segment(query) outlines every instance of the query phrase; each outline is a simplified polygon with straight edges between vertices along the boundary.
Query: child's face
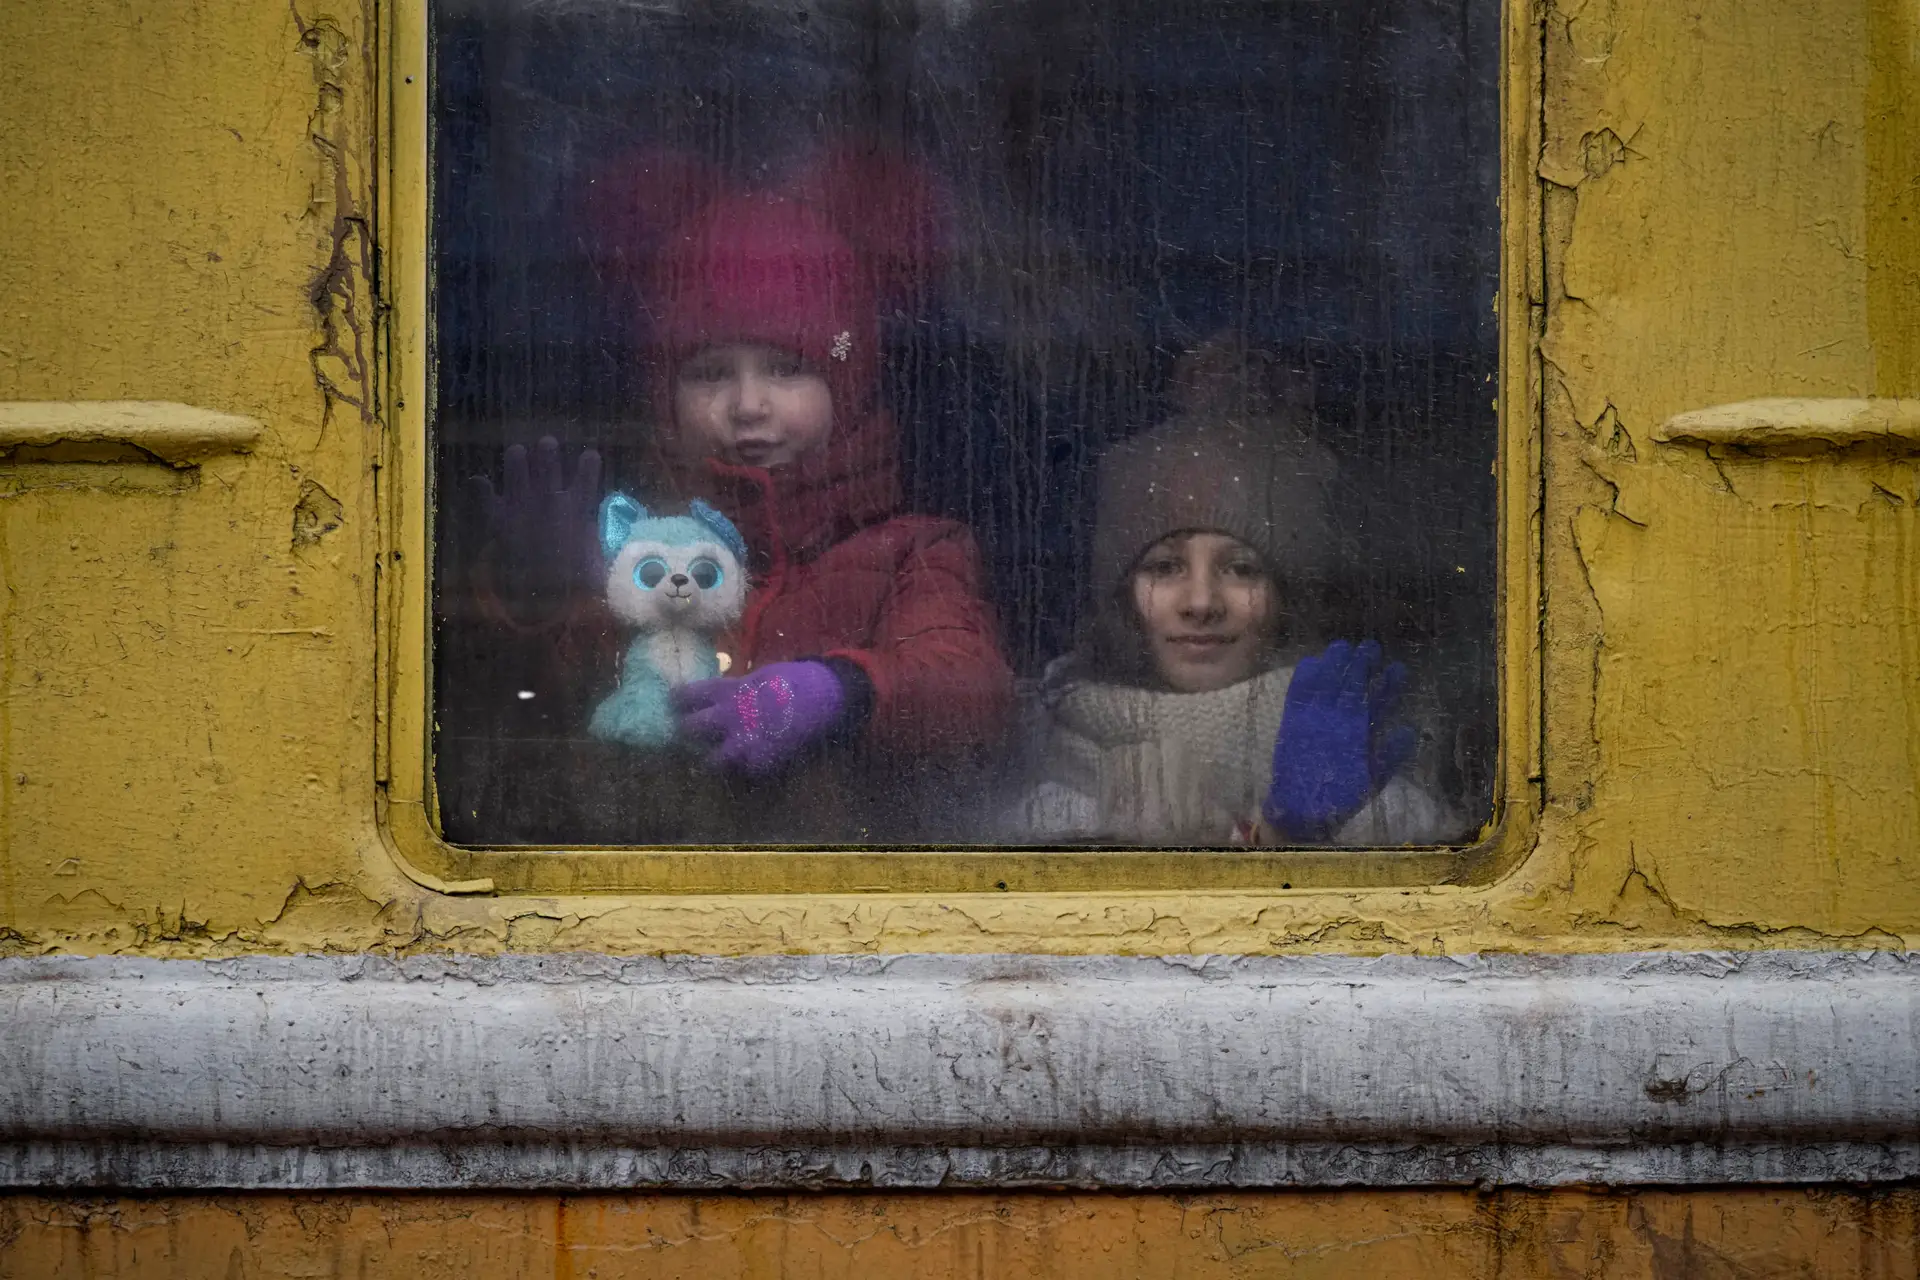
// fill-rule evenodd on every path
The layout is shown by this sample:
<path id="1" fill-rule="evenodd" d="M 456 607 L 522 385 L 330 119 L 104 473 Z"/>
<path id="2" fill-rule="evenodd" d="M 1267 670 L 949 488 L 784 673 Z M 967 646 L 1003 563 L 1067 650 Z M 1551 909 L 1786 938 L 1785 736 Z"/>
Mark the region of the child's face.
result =
<path id="1" fill-rule="evenodd" d="M 825 444 L 832 428 L 832 401 L 826 380 L 793 353 L 768 345 L 743 343 L 710 346 L 696 353 L 679 368 L 674 385 L 674 415 L 684 440 L 702 449 L 705 455 L 733 463 L 765 468 L 785 467 Z"/>
<path id="2" fill-rule="evenodd" d="M 1176 692 L 1205 692 L 1224 688 L 1258 674 L 1269 648 L 1277 615 L 1277 591 L 1257 552 L 1235 539 L 1219 533 L 1195 532 L 1174 534 L 1148 548 L 1130 576 L 1133 601 L 1159 675 Z"/>

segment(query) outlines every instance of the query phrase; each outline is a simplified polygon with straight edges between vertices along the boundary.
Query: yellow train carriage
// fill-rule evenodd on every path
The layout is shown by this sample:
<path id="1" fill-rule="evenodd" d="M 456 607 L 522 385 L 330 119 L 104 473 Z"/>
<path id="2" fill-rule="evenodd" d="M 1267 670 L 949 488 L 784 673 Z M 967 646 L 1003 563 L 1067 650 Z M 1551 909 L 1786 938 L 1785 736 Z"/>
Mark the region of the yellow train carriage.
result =
<path id="1" fill-rule="evenodd" d="M 1902 3 L 1274 5 L 234 4 L 6 9 L 0 440 L 0 1276 L 264 1275 L 1914 1275 L 1920 1151 L 1919 619 L 1912 543 L 1920 486 L 1920 17 Z M 1460 831 L 1415 847 L 1337 848 L 1242 830 L 1205 848 L 1009 836 L 998 749 L 915 776 L 931 799 L 893 831 L 804 819 L 736 838 L 672 825 L 716 796 L 692 773 L 612 775 L 621 836 L 584 825 L 582 761 L 622 761 L 579 731 L 470 729 L 482 693 L 519 715 L 549 704 L 465 667 L 461 480 L 544 432 L 617 461 L 628 421 L 653 412 L 621 291 L 638 290 L 587 186 L 666 143 L 739 178 L 799 131 L 815 142 L 851 119 L 921 165 L 944 282 L 883 316 L 911 502 L 966 516 L 982 546 L 1006 660 L 1031 698 L 1085 600 L 1093 458 L 1179 397 L 1180 356 L 1223 327 L 1280 363 L 1349 469 L 1375 477 L 1339 514 L 1363 552 L 1343 620 L 1458 678 L 1434 696 L 1439 781 Z M 626 191 L 661 220 L 680 187 Z"/>

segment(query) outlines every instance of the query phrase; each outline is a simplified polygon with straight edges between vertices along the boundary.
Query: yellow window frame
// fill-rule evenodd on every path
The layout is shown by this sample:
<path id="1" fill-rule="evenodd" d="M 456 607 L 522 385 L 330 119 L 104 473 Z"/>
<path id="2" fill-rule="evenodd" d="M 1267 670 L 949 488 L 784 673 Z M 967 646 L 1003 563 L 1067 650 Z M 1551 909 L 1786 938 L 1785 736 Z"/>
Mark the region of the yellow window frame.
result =
<path id="1" fill-rule="evenodd" d="M 433 784 L 431 627 L 432 513 L 428 339 L 431 271 L 428 0 L 394 0 L 382 7 L 376 236 L 381 251 L 383 316 L 377 349 L 386 423 L 377 482 L 381 527 L 377 613 L 380 641 L 376 746 L 382 828 L 403 869 L 428 888 L 444 891 L 546 894 L 1149 891 L 1357 889 L 1491 883 L 1518 866 L 1536 841 L 1541 795 L 1542 402 L 1537 343 L 1544 293 L 1544 203 L 1537 171 L 1544 97 L 1539 14 L 1522 0 L 1505 0 L 1502 26 L 1501 163 L 1497 504 L 1498 754 L 1494 812 L 1472 846 L 1375 850 L 1251 849 L 1229 851 L 975 848 L 894 849 L 470 846 L 451 844 L 440 835 Z"/>

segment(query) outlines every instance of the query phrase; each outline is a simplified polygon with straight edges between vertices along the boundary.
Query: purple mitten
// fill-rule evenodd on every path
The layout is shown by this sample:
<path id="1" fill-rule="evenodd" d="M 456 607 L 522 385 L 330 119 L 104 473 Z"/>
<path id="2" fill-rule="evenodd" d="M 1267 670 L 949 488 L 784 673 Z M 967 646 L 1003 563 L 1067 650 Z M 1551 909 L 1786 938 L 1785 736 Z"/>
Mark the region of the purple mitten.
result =
<path id="1" fill-rule="evenodd" d="M 1268 822 L 1289 839 L 1325 841 L 1338 826 L 1360 810 L 1412 755 L 1418 737 L 1410 726 L 1390 724 L 1408 677 L 1400 663 L 1382 664 L 1381 646 L 1371 639 L 1357 646 L 1335 641 L 1321 656 L 1303 659 L 1294 670 L 1273 755 L 1272 786 L 1262 810 Z"/>
<path id="2" fill-rule="evenodd" d="M 742 678 L 718 678 L 692 682 L 673 691 L 673 702 L 680 715 L 680 729 L 687 737 L 718 743 L 707 759 L 713 766 L 738 769 L 758 777 L 777 772 L 807 747 L 839 728 L 847 709 L 847 694 L 838 676 L 825 662 L 809 661 L 775 663 Z"/>

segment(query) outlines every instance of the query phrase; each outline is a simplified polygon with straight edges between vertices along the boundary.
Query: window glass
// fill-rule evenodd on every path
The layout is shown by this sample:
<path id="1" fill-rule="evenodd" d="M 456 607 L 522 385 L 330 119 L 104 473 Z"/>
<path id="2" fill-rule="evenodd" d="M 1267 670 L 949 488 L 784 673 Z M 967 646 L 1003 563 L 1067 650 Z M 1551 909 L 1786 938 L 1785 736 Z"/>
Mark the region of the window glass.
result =
<path id="1" fill-rule="evenodd" d="M 1499 12 L 1496 0 L 435 0 L 432 201 L 435 511 L 435 784 L 446 837 L 472 844 L 1395 845 L 1469 841 L 1491 812 L 1494 735 Z"/>

